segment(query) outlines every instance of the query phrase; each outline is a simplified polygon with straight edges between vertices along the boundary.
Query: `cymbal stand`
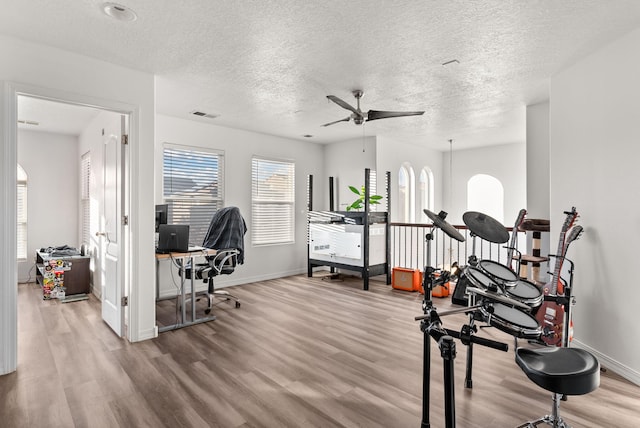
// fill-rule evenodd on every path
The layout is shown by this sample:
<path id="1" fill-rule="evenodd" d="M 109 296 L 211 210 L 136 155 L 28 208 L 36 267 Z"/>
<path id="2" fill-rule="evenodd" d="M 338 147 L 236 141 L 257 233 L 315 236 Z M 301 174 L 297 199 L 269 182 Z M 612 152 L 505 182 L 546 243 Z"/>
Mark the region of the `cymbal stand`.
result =
<path id="1" fill-rule="evenodd" d="M 472 239 L 472 252 L 468 259 L 468 264 L 475 267 L 478 263 L 478 260 L 476 256 L 476 236 L 477 236 L 474 232 L 470 231 L 470 235 Z"/>
<path id="2" fill-rule="evenodd" d="M 429 339 L 425 333 L 423 340 L 423 397 L 422 420 L 421 428 L 430 428 L 429 419 L 430 387 L 430 344 Z M 423 286 L 424 296 L 422 304 L 423 313 L 426 315 L 433 310 L 432 294 L 433 284 L 433 274 L 436 270 L 430 266 L 431 258 L 431 242 L 433 239 L 433 233 L 428 233 L 425 235 L 426 247 L 426 256 L 427 264 L 425 267 L 423 278 Z M 426 321 L 422 321 L 421 328 L 424 334 L 423 325 Z"/>
<path id="3" fill-rule="evenodd" d="M 465 383 L 465 388 L 472 389 L 472 375 L 473 353 L 473 343 L 470 342 L 466 344 L 467 346 L 466 362 Z M 474 232 L 470 231 L 470 235 L 472 239 L 472 252 L 468 259 L 468 264 L 475 267 L 478 263 L 478 260 L 476 256 L 476 238 L 477 236 Z M 477 332 L 477 326 L 474 325 L 475 317 L 475 311 L 469 314 L 469 324 L 463 326 L 463 330 L 466 326 L 469 335 Z M 471 307 L 475 305 L 475 295 L 469 294 L 468 299 L 468 306 Z"/>

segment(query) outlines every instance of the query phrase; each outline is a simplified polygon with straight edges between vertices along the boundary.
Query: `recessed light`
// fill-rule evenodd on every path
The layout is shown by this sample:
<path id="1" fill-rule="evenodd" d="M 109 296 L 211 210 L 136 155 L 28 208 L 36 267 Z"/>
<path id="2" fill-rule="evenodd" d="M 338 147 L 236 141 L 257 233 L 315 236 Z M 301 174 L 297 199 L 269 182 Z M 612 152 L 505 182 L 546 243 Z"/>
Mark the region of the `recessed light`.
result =
<path id="1" fill-rule="evenodd" d="M 137 16 L 135 12 L 129 8 L 123 5 L 116 3 L 109 2 L 102 5 L 102 9 L 104 13 L 112 18 L 120 21 L 131 22 L 136 20 Z"/>

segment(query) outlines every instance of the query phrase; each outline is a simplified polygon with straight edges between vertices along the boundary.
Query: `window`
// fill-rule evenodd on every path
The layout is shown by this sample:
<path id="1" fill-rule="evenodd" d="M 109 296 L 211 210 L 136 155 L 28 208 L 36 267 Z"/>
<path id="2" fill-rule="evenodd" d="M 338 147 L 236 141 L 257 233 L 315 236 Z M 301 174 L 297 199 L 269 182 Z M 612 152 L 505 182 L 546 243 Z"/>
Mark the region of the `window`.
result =
<path id="1" fill-rule="evenodd" d="M 222 152 L 201 148 L 181 146 L 165 145 L 163 152 L 163 195 L 165 203 L 168 204 L 168 224 L 186 224 L 190 226 L 190 235 L 189 244 L 194 245 L 200 245 L 203 241 L 214 213 L 224 206 L 224 156 Z"/>
<path id="2" fill-rule="evenodd" d="M 492 176 L 484 174 L 477 174 L 470 178 L 467 184 L 467 209 L 470 211 L 475 211 L 483 213 L 502 223 L 504 222 L 504 191 L 503 186 L 499 180 Z"/>
<path id="3" fill-rule="evenodd" d="M 91 177 L 91 158 L 90 152 L 84 153 L 81 158 L 81 190 L 80 194 L 81 200 L 80 199 L 81 213 L 81 244 L 84 245 L 89 246 L 90 242 L 90 220 L 91 208 L 90 204 L 91 198 L 90 199 Z"/>
<path id="4" fill-rule="evenodd" d="M 398 178 L 398 193 L 399 221 L 401 222 L 410 223 L 415 221 L 415 195 L 414 197 L 415 179 L 413 169 L 408 163 L 404 163 L 400 168 Z"/>
<path id="5" fill-rule="evenodd" d="M 17 257 L 18 261 L 23 261 L 27 259 L 27 244 L 28 246 L 27 237 L 27 175 L 23 168 L 19 165 L 17 165 Z"/>
<path id="6" fill-rule="evenodd" d="M 295 192 L 295 167 L 294 163 L 286 161 L 271 160 L 257 157 L 253 157 L 252 162 L 252 241 L 253 245 L 262 245 L 288 243 L 294 242 L 294 234 L 295 218 L 294 214 Z"/>
<path id="7" fill-rule="evenodd" d="M 428 167 L 424 167 L 421 172 L 419 178 L 419 192 L 420 208 L 419 210 L 422 223 L 430 221 L 424 212 L 424 208 L 433 211 L 434 207 L 434 186 L 433 173 Z"/>

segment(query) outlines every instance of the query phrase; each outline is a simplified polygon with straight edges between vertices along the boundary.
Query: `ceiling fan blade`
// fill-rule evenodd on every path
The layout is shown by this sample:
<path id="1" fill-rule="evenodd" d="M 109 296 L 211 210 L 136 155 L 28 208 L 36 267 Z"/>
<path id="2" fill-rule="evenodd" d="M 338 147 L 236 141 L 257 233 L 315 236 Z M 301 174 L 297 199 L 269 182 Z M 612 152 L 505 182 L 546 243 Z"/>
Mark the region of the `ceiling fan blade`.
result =
<path id="1" fill-rule="evenodd" d="M 361 115 L 361 112 L 360 112 L 355 108 L 346 102 L 339 98 L 333 95 L 328 95 L 327 98 L 345 109 L 349 110 L 358 115 Z"/>
<path id="2" fill-rule="evenodd" d="M 382 119 L 387 118 L 399 117 L 410 116 L 422 115 L 425 111 L 415 111 L 401 112 L 385 111 L 369 110 L 367 114 L 367 121 Z"/>
<path id="3" fill-rule="evenodd" d="M 331 125 L 341 122 L 346 122 L 350 121 L 351 117 L 349 115 L 349 117 L 339 120 L 328 123 L 321 125 L 321 126 L 325 127 Z"/>

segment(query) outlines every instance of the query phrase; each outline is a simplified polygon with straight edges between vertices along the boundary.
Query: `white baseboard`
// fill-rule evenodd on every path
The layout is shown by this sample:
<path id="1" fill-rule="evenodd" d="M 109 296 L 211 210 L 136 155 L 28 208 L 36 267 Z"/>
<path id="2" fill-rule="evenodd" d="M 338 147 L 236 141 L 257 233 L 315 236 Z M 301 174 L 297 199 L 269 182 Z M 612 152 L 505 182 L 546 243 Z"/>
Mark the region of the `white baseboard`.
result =
<path id="1" fill-rule="evenodd" d="M 286 277 L 301 274 L 307 272 L 306 268 L 292 270 L 247 277 L 242 277 L 234 278 L 234 275 L 227 275 L 216 277 L 215 284 L 215 289 L 221 289 L 232 286 L 237 286 L 262 281 Z M 165 299 L 175 297 L 178 290 L 175 288 L 162 290 L 160 292 L 159 299 Z M 206 292 L 208 288 L 207 283 L 203 283 L 202 280 L 196 280 L 196 292 Z M 186 283 L 186 294 L 190 294 L 190 285 L 188 279 Z"/>
<path id="2" fill-rule="evenodd" d="M 156 338 L 158 335 L 158 327 L 154 326 L 150 329 L 139 331 L 137 337 L 133 338 L 130 339 L 130 342 L 139 342 L 150 339 Z"/>
<path id="3" fill-rule="evenodd" d="M 602 367 L 612 371 L 629 381 L 639 386 L 640 386 L 640 372 L 633 369 L 594 349 L 574 339 L 571 343 L 575 347 L 583 349 L 593 354 L 599 361 Z"/>

